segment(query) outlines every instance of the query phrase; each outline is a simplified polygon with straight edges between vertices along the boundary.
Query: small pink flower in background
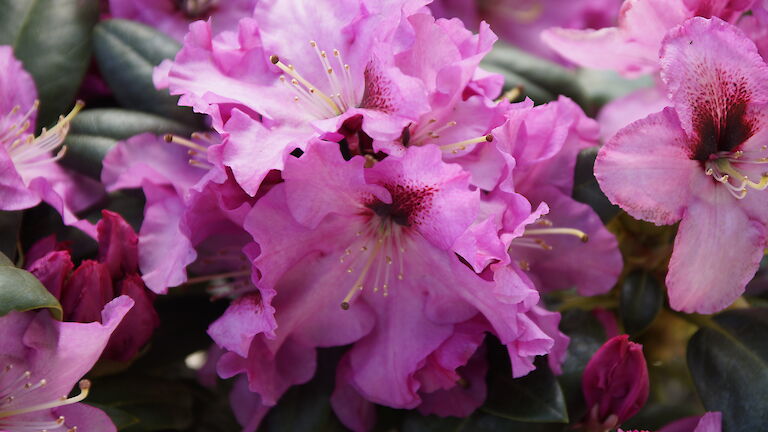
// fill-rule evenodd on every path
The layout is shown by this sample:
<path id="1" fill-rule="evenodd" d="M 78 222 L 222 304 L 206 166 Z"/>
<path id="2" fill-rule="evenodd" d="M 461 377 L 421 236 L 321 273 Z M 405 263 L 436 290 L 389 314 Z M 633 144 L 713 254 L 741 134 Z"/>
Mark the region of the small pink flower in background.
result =
<path id="1" fill-rule="evenodd" d="M 628 335 L 619 335 L 609 340 L 595 353 L 586 366 L 582 378 L 582 387 L 588 412 L 584 424 L 588 432 L 608 432 L 636 414 L 646 403 L 649 393 L 649 383 L 648 372 L 641 345 L 629 341 Z"/>
<path id="2" fill-rule="evenodd" d="M 758 54 L 755 45 L 741 31 L 719 19 L 693 18 L 671 32 L 664 42 L 661 54 L 662 77 L 674 106 L 635 122 L 620 131 L 601 150 L 595 164 L 595 175 L 607 197 L 636 218 L 664 225 L 680 223 L 666 281 L 671 307 L 688 312 L 712 313 L 723 309 L 735 300 L 755 273 L 762 257 L 766 239 L 766 206 L 768 198 L 763 191 L 768 185 L 768 175 L 765 170 L 768 141 L 765 105 L 768 101 L 768 66 Z"/>
<path id="3" fill-rule="evenodd" d="M 135 303 L 126 296 L 122 296 L 105 305 L 96 322 L 84 323 L 60 322 L 53 320 L 48 311 L 24 312 L 13 312 L 0 318 L 0 430 L 15 432 L 40 431 L 61 432 L 77 430 L 107 432 L 117 431 L 115 426 L 106 414 L 99 409 L 80 403 L 89 394 L 90 382 L 81 379 L 98 360 L 111 335 Z M 80 394 L 70 398 L 66 398 L 75 384 L 79 384 Z"/>
<path id="4" fill-rule="evenodd" d="M 250 15 L 258 0 L 109 0 L 109 13 L 111 17 L 137 21 L 159 30 L 181 42 L 188 31 L 191 23 L 198 20 L 211 20 L 217 31 L 233 27 L 241 17 Z"/>
<path id="5" fill-rule="evenodd" d="M 449 18 L 458 17 L 470 28 L 477 28 L 482 19 L 490 24 L 491 28 L 503 40 L 536 55 L 558 61 L 564 59 L 539 39 L 541 32 L 551 27 L 559 27 L 569 29 L 600 29 L 615 24 L 620 5 L 620 0 L 572 0 L 565 2 L 558 0 L 437 0 L 429 6 L 436 16 Z"/>
<path id="6" fill-rule="evenodd" d="M 125 362 L 133 359 L 149 340 L 160 321 L 153 305 L 155 295 L 147 289 L 138 273 L 138 239 L 132 228 L 116 213 L 104 210 L 102 219 L 97 225 L 97 235 L 99 242 L 99 261 L 85 260 L 75 269 L 69 251 L 56 243 L 53 237 L 43 239 L 31 248 L 29 269 L 61 303 L 64 313 L 64 320 L 70 322 L 88 322 L 99 321 L 104 307 L 116 297 L 121 296 L 132 298 L 134 305 L 113 333 L 103 353 L 103 358 Z"/>
<path id="7" fill-rule="evenodd" d="M 65 224 L 75 226 L 95 237 L 95 228 L 89 222 L 79 220 L 74 214 L 91 206 L 103 197 L 103 189 L 100 184 L 84 176 L 67 171 L 56 163 L 63 156 L 66 149 L 62 144 L 69 130 L 69 123 L 82 107 L 81 103 L 77 104 L 70 114 L 60 119 L 58 123 L 38 136 L 34 136 L 38 103 L 34 81 L 14 56 L 10 46 L 0 46 L 0 210 L 20 210 L 34 207 L 44 200 L 60 213 Z"/>

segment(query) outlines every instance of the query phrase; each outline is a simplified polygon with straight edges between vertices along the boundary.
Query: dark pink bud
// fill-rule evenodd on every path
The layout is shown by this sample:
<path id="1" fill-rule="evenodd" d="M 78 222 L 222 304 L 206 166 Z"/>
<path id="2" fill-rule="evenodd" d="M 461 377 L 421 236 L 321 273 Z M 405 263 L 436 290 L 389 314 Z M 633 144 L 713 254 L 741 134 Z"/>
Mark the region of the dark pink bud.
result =
<path id="1" fill-rule="evenodd" d="M 582 379 L 582 387 L 588 411 L 586 425 L 589 432 L 606 431 L 614 429 L 623 422 L 636 414 L 646 403 L 649 393 L 649 380 L 646 362 L 642 350 L 642 345 L 629 341 L 628 335 L 619 335 L 608 340 L 594 355 L 586 366 Z"/>
<path id="2" fill-rule="evenodd" d="M 72 274 L 63 287 L 60 300 L 64 313 L 64 321 L 75 322 L 89 322 L 100 321 L 103 307 L 115 297 L 109 270 L 106 265 L 92 260 L 85 260 Z"/>
<path id="3" fill-rule="evenodd" d="M 138 272 L 138 237 L 133 229 L 119 214 L 106 210 L 102 210 L 102 220 L 97 223 L 97 233 L 99 245 L 99 261 L 107 265 L 109 269 L 113 279 L 118 279 L 126 274 Z"/>
<path id="4" fill-rule="evenodd" d="M 69 252 L 64 250 L 50 252 L 36 260 L 27 269 L 58 299 L 60 298 L 64 284 L 74 266 Z"/>
<path id="5" fill-rule="evenodd" d="M 103 353 L 102 358 L 123 362 L 127 362 L 137 355 L 140 350 L 150 339 L 155 329 L 159 324 L 159 318 L 153 305 L 155 295 L 147 289 L 140 276 L 134 273 L 126 275 L 124 279 L 120 280 L 116 286 L 117 295 L 127 295 L 135 301 L 134 306 L 128 313 L 113 333 Z"/>

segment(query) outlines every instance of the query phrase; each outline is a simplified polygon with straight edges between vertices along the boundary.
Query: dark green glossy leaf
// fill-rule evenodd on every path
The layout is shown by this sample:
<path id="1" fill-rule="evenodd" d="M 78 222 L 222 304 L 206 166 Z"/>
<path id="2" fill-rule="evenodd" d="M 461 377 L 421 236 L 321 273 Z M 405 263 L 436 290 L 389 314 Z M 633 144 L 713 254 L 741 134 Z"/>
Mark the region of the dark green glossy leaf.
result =
<path id="1" fill-rule="evenodd" d="M 768 338 L 768 308 L 752 308 L 727 311 L 713 317 L 716 327 L 703 327 L 692 337 L 688 345 L 687 361 L 699 395 L 707 411 L 722 411 L 724 430 L 729 432 L 752 431 L 763 430 L 768 422 Z"/>
<path id="2" fill-rule="evenodd" d="M 593 170 L 599 147 L 595 146 L 583 150 L 579 153 L 575 170 L 573 195 L 574 199 L 590 206 L 600 217 L 603 223 L 608 223 L 611 219 L 617 215 L 620 210 L 618 206 L 613 205 L 603 193 L 600 188 L 598 183 L 594 176 Z"/>
<path id="3" fill-rule="evenodd" d="M 168 133 L 186 136 L 195 131 L 191 128 L 174 120 L 143 112 L 116 108 L 99 109 L 87 110 L 78 115 L 72 122 L 71 130 L 65 142 L 68 150 L 61 162 L 65 166 L 96 179 L 100 179 L 101 163 L 105 155 L 117 142 L 145 132 L 161 135 Z"/>
<path id="4" fill-rule="evenodd" d="M 58 319 L 62 319 L 62 310 L 61 306 L 55 297 L 30 273 L 26 271 L 15 267 L 11 265 L 0 265 L 0 316 L 4 316 L 12 311 L 27 311 L 36 309 L 47 308 L 51 310 L 52 315 Z M 2 262 L 8 263 L 8 258 L 3 256 Z"/>
<path id="5" fill-rule="evenodd" d="M 661 309 L 664 299 L 664 292 L 660 283 L 654 276 L 644 271 L 639 270 L 630 274 L 625 278 L 621 287 L 619 312 L 626 332 L 632 335 L 641 334 L 653 321 Z"/>
<path id="6" fill-rule="evenodd" d="M 154 67 L 166 59 L 173 58 L 180 47 L 179 43 L 156 29 L 131 21 L 115 19 L 100 22 L 94 30 L 94 54 L 104 77 L 119 103 L 124 107 L 153 113 L 195 126 L 199 125 L 201 117 L 194 114 L 190 109 L 177 106 L 178 97 L 171 97 L 167 91 L 159 91 L 154 87 L 152 76 Z"/>
<path id="7" fill-rule="evenodd" d="M 536 360 L 536 369 L 524 377 L 513 379 L 507 374 L 493 375 L 489 380 L 488 396 L 483 409 L 484 411 L 503 418 L 525 422 L 553 422 L 568 423 L 568 415 L 564 398 L 562 391 L 554 375 L 549 368 L 544 357 Z"/>
<path id="8" fill-rule="evenodd" d="M 22 219 L 22 211 L 0 211 L 0 254 L 4 254 L 11 260 L 15 260 L 17 249 L 17 245 Z"/>
<path id="9" fill-rule="evenodd" d="M 91 32 L 98 19 L 99 0 L 0 0 L 0 45 L 13 45 L 15 56 L 24 63 L 24 68 L 34 77 L 41 102 L 37 128 L 55 123 L 56 119 L 70 109 L 90 61 L 91 49 Z"/>
<path id="10" fill-rule="evenodd" d="M 503 43 L 496 43 L 492 51 L 483 59 L 483 67 L 495 71 L 502 70 L 505 76 L 509 73 L 521 77 L 551 95 L 551 99 L 543 100 L 535 99 L 531 94 L 530 96 L 535 102 L 540 103 L 555 99 L 560 95 L 564 95 L 581 104 L 584 99 L 583 91 L 576 81 L 576 74 L 572 71 L 550 61 L 532 55 L 522 50 Z"/>

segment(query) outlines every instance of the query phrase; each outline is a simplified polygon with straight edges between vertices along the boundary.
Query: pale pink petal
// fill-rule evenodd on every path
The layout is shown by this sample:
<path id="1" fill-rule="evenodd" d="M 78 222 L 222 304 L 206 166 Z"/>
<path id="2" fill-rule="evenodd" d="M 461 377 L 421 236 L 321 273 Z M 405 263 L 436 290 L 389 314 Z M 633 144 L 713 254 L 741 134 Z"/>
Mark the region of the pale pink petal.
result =
<path id="1" fill-rule="evenodd" d="M 65 419 L 64 427 L 69 428 L 77 427 L 76 431 L 89 432 L 117 432 L 117 429 L 108 415 L 102 410 L 83 403 L 78 403 L 55 408 L 53 411 L 55 416 L 63 416 Z"/>
<path id="2" fill-rule="evenodd" d="M 600 151 L 595 162 L 595 175 L 603 191 L 612 202 L 620 206 L 633 217 L 663 225 L 675 223 L 681 218 L 690 196 L 690 191 L 687 186 L 694 176 L 701 175 L 703 171 L 698 162 L 690 159 L 689 142 L 674 111 L 668 108 L 660 113 L 654 114 L 631 124 L 617 133 Z"/>
<path id="3" fill-rule="evenodd" d="M 766 231 L 764 225 L 749 218 L 726 189 L 702 174 L 696 184 L 696 195 L 685 212 L 677 234 L 666 282 L 671 306 L 676 310 L 692 313 L 713 313 L 724 309 L 743 293 L 745 286 L 757 271 L 766 242 Z"/>
<path id="4" fill-rule="evenodd" d="M 641 119 L 653 113 L 661 111 L 666 107 L 671 105 L 662 89 L 657 86 L 635 91 L 623 97 L 615 99 L 604 106 L 600 111 L 597 117 L 600 127 L 600 134 L 603 141 L 607 142 L 620 130 L 633 122 Z"/>

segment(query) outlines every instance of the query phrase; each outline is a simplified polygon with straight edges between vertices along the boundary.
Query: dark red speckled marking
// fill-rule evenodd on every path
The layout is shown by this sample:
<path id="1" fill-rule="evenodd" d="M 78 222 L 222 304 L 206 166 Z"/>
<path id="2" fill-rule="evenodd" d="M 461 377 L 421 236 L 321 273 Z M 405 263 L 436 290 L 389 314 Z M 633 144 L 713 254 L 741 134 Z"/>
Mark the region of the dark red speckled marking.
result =
<path id="1" fill-rule="evenodd" d="M 715 74 L 716 80 L 708 85 L 705 91 L 694 94 L 691 101 L 693 107 L 692 124 L 697 137 L 693 150 L 692 159 L 704 162 L 708 160 L 713 153 L 722 152 L 732 152 L 754 134 L 754 120 L 748 114 L 747 110 L 751 97 L 746 79 L 741 76 L 735 76 L 731 73 L 718 69 Z M 696 69 L 706 67 L 701 65 Z"/>
<path id="2" fill-rule="evenodd" d="M 364 108 L 377 110 L 386 113 L 392 113 L 395 111 L 393 103 L 393 97 L 392 93 L 393 83 L 383 75 L 378 64 L 375 60 L 371 60 L 366 66 L 364 73 L 365 84 L 365 88 L 360 107 Z"/>
<path id="3" fill-rule="evenodd" d="M 408 182 L 406 183 L 388 184 L 383 186 L 389 191 L 392 196 L 393 202 L 390 204 L 384 203 L 376 199 L 366 206 L 372 210 L 379 216 L 389 218 L 396 223 L 402 226 L 413 226 L 421 223 L 424 213 L 430 209 L 432 198 L 438 189 L 434 186 L 420 185 Z"/>

